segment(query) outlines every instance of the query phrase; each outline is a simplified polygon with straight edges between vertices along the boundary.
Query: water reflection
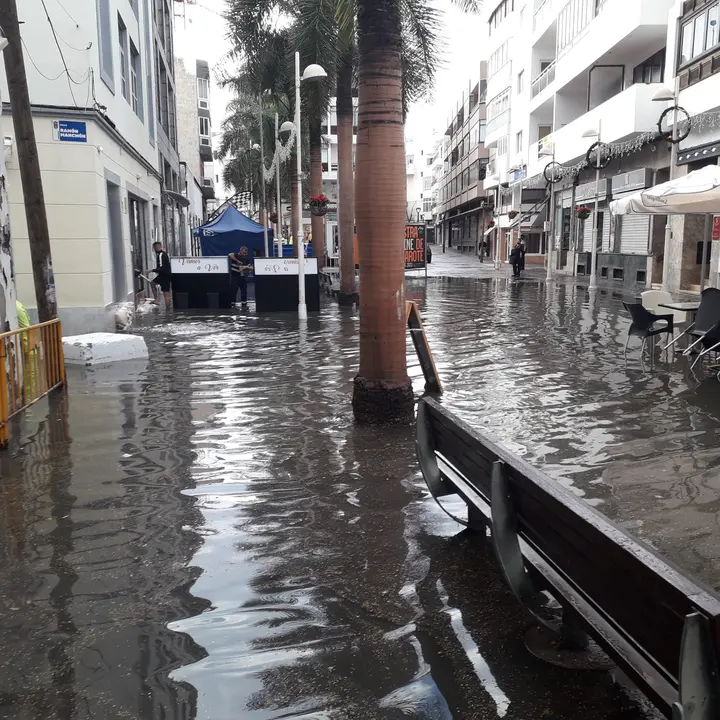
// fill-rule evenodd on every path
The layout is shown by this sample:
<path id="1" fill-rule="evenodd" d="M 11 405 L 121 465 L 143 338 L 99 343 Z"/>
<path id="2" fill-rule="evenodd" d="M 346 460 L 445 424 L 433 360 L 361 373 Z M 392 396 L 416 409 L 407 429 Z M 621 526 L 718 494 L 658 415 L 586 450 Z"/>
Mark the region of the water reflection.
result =
<path id="1" fill-rule="evenodd" d="M 354 426 L 348 401 L 357 364 L 357 315 L 330 305 L 300 333 L 292 316 L 177 314 L 143 328 L 152 355 L 149 364 L 72 373 L 69 404 L 34 409 L 26 422 L 43 420 L 17 456 L 1 456 L 0 638 L 5 649 L 0 702 L 5 717 L 269 719 L 274 718 L 554 718 L 601 717 L 622 720 L 644 716 L 603 674 L 575 674 L 548 667 L 528 655 L 521 641 L 525 618 L 502 582 L 486 541 L 461 529 L 429 498 L 416 466 L 412 428 L 380 429 Z M 719 386 L 694 382 L 680 361 L 643 370 L 631 352 L 626 366 L 621 354 L 627 325 L 619 296 L 562 283 L 447 277 L 409 283 L 409 296 L 419 302 L 446 392 L 442 402 L 680 560 L 710 576 L 716 537 Z M 423 384 L 418 364 L 409 368 L 419 395 Z"/>

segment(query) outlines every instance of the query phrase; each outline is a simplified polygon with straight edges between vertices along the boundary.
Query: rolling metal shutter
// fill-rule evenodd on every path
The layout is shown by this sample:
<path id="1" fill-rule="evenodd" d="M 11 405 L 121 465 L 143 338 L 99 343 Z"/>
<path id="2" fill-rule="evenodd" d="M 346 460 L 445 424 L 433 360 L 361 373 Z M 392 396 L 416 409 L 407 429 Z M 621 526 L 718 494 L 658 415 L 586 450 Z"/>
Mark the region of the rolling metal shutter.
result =
<path id="1" fill-rule="evenodd" d="M 609 252 L 610 244 L 610 222 L 609 209 L 601 207 L 599 212 L 603 225 L 601 242 L 599 252 Z M 585 252 L 592 252 L 592 239 L 594 220 L 594 210 L 585 221 L 584 226 L 584 231 L 580 251 Z"/>
<path id="2" fill-rule="evenodd" d="M 624 254 L 635 254 L 646 255 L 648 251 L 650 228 L 650 215 L 622 215 L 621 226 L 620 252 Z"/>

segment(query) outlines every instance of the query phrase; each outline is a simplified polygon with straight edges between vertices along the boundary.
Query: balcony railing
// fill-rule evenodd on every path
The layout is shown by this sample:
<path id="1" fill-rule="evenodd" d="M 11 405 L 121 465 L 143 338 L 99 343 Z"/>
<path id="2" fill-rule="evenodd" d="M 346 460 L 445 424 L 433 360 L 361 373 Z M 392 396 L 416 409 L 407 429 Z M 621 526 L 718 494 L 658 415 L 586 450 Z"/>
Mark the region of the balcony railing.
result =
<path id="1" fill-rule="evenodd" d="M 535 12 L 533 18 L 533 30 L 535 30 L 545 19 L 549 17 L 552 12 L 553 0 L 545 0 Z"/>
<path id="2" fill-rule="evenodd" d="M 556 63 L 552 62 L 532 83 L 531 90 L 531 97 L 534 98 L 549 86 L 555 79 Z"/>
<path id="3" fill-rule="evenodd" d="M 490 120 L 487 121 L 486 132 L 486 137 L 490 135 L 500 128 L 509 124 L 510 111 L 509 109 L 502 112 L 498 115 Z"/>

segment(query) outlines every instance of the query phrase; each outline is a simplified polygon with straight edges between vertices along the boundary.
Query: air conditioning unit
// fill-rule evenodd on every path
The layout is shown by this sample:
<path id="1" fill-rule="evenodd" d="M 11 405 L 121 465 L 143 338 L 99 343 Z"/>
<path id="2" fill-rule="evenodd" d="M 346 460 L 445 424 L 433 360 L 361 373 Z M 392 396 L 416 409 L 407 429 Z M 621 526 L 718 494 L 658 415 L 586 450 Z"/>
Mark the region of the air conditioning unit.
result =
<path id="1" fill-rule="evenodd" d="M 203 178 L 203 183 L 202 183 L 204 187 L 213 187 L 214 183 L 212 178 Z"/>

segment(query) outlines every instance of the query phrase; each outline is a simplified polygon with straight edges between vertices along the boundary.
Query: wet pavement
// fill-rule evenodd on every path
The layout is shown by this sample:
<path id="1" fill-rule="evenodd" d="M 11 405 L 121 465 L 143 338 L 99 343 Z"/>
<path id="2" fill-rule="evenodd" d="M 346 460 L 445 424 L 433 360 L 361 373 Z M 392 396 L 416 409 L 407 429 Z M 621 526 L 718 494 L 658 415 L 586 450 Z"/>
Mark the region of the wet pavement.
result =
<path id="1" fill-rule="evenodd" d="M 161 311 L 140 329 L 149 344 L 150 363 L 71 371 L 69 396 L 32 409 L 21 422 L 25 442 L 0 460 L 0 520 L 0 637 L 3 649 L 0 701 L 1 718 L 146 718 L 234 720 L 377 718 L 637 719 L 650 714 L 602 673 L 575 673 L 548 666 L 530 656 L 522 644 L 526 618 L 504 586 L 485 539 L 461 531 L 428 496 L 415 461 L 412 428 L 380 429 L 354 426 L 348 401 L 357 364 L 357 316 L 330 303 L 300 331 L 293 317 L 257 318 L 254 314 L 166 315 Z M 533 277 L 517 282 L 451 255 L 433 262 L 435 278 L 408 280 L 408 298 L 420 301 L 433 352 L 446 389 L 443 402 L 718 588 L 720 387 L 715 379 L 694 378 L 682 360 L 641 365 L 637 349 L 622 359 L 627 323 L 619 295 L 603 289 L 593 294 L 566 279 L 548 286 Z M 418 395 L 423 389 L 418 365 L 410 364 Z"/>

